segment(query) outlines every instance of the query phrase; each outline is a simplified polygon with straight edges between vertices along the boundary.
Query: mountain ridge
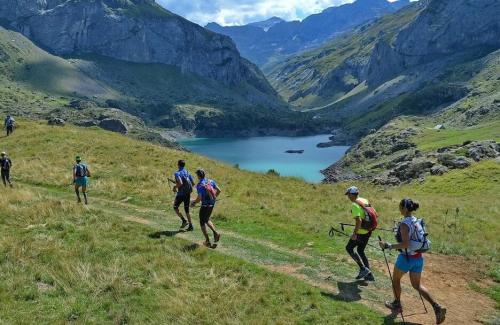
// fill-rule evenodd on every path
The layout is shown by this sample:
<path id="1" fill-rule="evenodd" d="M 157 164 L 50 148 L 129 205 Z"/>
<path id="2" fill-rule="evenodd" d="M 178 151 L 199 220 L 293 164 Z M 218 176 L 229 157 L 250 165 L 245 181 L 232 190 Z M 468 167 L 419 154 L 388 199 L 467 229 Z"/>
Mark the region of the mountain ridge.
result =
<path id="1" fill-rule="evenodd" d="M 235 42 L 242 55 L 266 70 L 271 69 L 265 65 L 271 65 L 277 60 L 295 53 L 322 45 L 327 40 L 370 20 L 380 17 L 388 13 L 396 11 L 409 4 L 409 0 L 400 0 L 396 2 L 389 2 L 385 0 L 359 0 L 353 3 L 325 9 L 320 13 L 311 15 L 300 21 L 282 22 L 275 24 L 266 31 L 262 29 L 257 30 L 254 25 L 250 24 L 242 26 L 229 26 L 225 27 L 214 23 L 208 24 L 206 28 L 231 37 Z"/>

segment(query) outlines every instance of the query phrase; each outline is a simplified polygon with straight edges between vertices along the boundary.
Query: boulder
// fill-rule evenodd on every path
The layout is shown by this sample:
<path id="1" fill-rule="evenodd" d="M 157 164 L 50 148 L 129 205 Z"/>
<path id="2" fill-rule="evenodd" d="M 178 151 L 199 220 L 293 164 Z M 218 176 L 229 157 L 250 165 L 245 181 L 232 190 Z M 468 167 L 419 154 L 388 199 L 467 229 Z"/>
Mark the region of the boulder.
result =
<path id="1" fill-rule="evenodd" d="M 94 103 L 90 101 L 77 99 L 78 100 L 73 100 L 69 103 L 69 107 L 74 109 L 81 110 L 88 109 L 96 107 L 95 103 Z"/>
<path id="2" fill-rule="evenodd" d="M 437 125 L 433 128 L 436 130 L 441 130 L 446 129 L 444 125 L 440 124 Z"/>
<path id="3" fill-rule="evenodd" d="M 498 149 L 498 144 L 494 141 L 476 141 L 478 142 L 473 142 L 467 145 L 468 150 L 466 155 L 476 161 L 480 161 L 484 159 L 492 158 L 496 158 L 499 154 Z"/>
<path id="4" fill-rule="evenodd" d="M 63 119 L 59 118 L 50 118 L 48 121 L 48 125 L 59 126 L 63 126 L 65 125 L 65 121 Z"/>
<path id="5" fill-rule="evenodd" d="M 363 152 L 363 156 L 368 159 L 370 159 L 374 158 L 378 156 L 377 152 L 373 150 L 368 150 Z"/>
<path id="6" fill-rule="evenodd" d="M 83 127 L 89 127 L 96 126 L 99 124 L 94 120 L 83 120 L 75 122 L 75 125 Z"/>
<path id="7" fill-rule="evenodd" d="M 121 120 L 112 118 L 108 118 L 99 122 L 99 126 L 104 129 L 109 131 L 121 133 L 123 134 L 127 134 L 129 130 L 129 128 L 127 124 Z"/>
<path id="8" fill-rule="evenodd" d="M 430 170 L 435 164 L 433 161 L 421 158 L 416 158 L 411 161 L 407 161 L 397 164 L 395 168 L 390 171 L 389 172 L 388 176 L 395 177 L 402 181 L 407 181 L 418 178 L 426 173 L 431 171 Z"/>
<path id="9" fill-rule="evenodd" d="M 450 168 L 454 168 L 463 169 L 468 167 L 471 165 L 471 161 L 465 157 L 461 156 L 460 156 L 458 157 L 457 157 L 450 162 Z"/>
<path id="10" fill-rule="evenodd" d="M 415 147 L 415 144 L 408 142 L 398 142 L 392 146 L 389 150 L 390 153 L 394 153 L 395 152 L 404 150 L 409 149 Z"/>
<path id="11" fill-rule="evenodd" d="M 450 167 L 451 167 L 452 163 L 451 163 L 455 157 L 453 154 L 447 153 L 442 153 L 437 155 L 437 159 L 439 163 L 445 166 Z"/>
<path id="12" fill-rule="evenodd" d="M 376 185 L 395 186 L 399 185 L 401 182 L 398 178 L 391 176 L 390 175 L 390 174 L 386 172 L 375 177 L 372 181 L 372 183 Z"/>
<path id="13" fill-rule="evenodd" d="M 449 171 L 448 167 L 441 165 L 436 165 L 432 167 L 430 171 L 432 175 L 442 175 Z"/>
<path id="14" fill-rule="evenodd" d="M 341 167 L 337 164 L 335 164 L 320 172 L 325 176 L 323 183 L 330 183 L 345 182 L 360 179 L 360 176 L 348 168 Z"/>

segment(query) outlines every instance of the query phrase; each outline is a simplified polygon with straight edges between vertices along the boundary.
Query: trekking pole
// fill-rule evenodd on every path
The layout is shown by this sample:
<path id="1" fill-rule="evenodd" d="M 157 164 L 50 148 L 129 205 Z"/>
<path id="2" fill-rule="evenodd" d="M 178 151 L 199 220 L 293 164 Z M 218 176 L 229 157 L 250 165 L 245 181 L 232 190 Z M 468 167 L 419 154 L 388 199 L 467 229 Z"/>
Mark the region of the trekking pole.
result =
<path id="1" fill-rule="evenodd" d="M 346 237 L 351 238 L 351 236 L 344 232 L 337 229 L 336 229 L 332 226 L 329 232 L 329 236 L 333 238 L 335 233 L 338 233 Z M 378 249 L 377 247 L 369 243 L 367 243 L 367 246 L 369 246 L 373 248 Z"/>
<path id="2" fill-rule="evenodd" d="M 385 250 L 384 248 L 380 248 L 382 249 L 385 261 L 389 274 L 393 291 L 394 297 L 396 297 L 396 294 L 394 286 L 393 281 L 392 273 L 391 273 Z M 403 324 L 406 324 L 404 317 L 402 307 L 401 310 L 401 317 L 403 321 Z M 378 237 L 379 241 L 382 241 L 382 239 L 379 235 Z"/>
<path id="3" fill-rule="evenodd" d="M 428 314 L 428 311 L 423 298 L 422 294 L 419 292 L 420 298 L 424 307 L 425 313 L 426 314 Z"/>
<path id="4" fill-rule="evenodd" d="M 353 224 L 340 223 L 340 224 L 343 231 L 345 226 L 350 227 L 355 227 L 355 225 Z M 394 229 L 378 228 L 375 229 L 377 230 L 389 232 L 394 232 Z"/>

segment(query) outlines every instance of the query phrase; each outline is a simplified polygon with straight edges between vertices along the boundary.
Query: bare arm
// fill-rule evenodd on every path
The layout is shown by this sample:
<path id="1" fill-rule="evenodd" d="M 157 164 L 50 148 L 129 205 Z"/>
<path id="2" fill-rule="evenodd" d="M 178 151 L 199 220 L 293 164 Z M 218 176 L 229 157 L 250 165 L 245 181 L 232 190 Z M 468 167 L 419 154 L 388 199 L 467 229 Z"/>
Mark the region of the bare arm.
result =
<path id="1" fill-rule="evenodd" d="M 404 224 L 400 224 L 400 229 L 402 241 L 401 243 L 394 244 L 389 246 L 392 249 L 399 249 L 403 250 L 408 248 L 410 243 L 409 230 L 408 225 Z M 380 241 L 379 243 L 382 249 L 389 248 L 386 244 L 388 244 L 388 243 L 384 241 Z"/>
<path id="2" fill-rule="evenodd" d="M 196 198 L 196 199 L 191 201 L 191 205 L 194 206 L 198 203 L 201 202 L 202 198 L 200 194 L 198 194 Z"/>

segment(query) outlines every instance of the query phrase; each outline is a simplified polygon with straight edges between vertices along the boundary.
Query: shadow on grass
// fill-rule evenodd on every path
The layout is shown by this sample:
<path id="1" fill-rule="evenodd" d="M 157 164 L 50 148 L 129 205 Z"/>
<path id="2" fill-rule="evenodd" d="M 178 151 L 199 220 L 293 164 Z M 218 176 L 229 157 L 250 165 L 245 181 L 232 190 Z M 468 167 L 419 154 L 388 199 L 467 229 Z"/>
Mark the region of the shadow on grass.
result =
<path id="1" fill-rule="evenodd" d="M 200 247 L 198 244 L 194 243 L 192 244 L 190 244 L 183 247 L 182 250 L 184 252 L 190 252 L 194 251 Z"/>
<path id="2" fill-rule="evenodd" d="M 177 234 L 185 232 L 181 230 L 171 231 L 167 231 L 169 230 L 165 231 L 155 232 L 148 235 L 148 237 L 155 239 L 159 239 L 163 236 L 164 237 L 175 237 Z"/>
<path id="3" fill-rule="evenodd" d="M 337 282 L 338 290 L 339 290 L 338 294 L 334 294 L 325 292 L 321 292 L 321 295 L 337 301 L 353 302 L 361 300 L 362 298 L 360 294 L 361 290 L 358 286 L 367 286 L 368 284 L 364 281 L 356 281 L 354 282 Z"/>

